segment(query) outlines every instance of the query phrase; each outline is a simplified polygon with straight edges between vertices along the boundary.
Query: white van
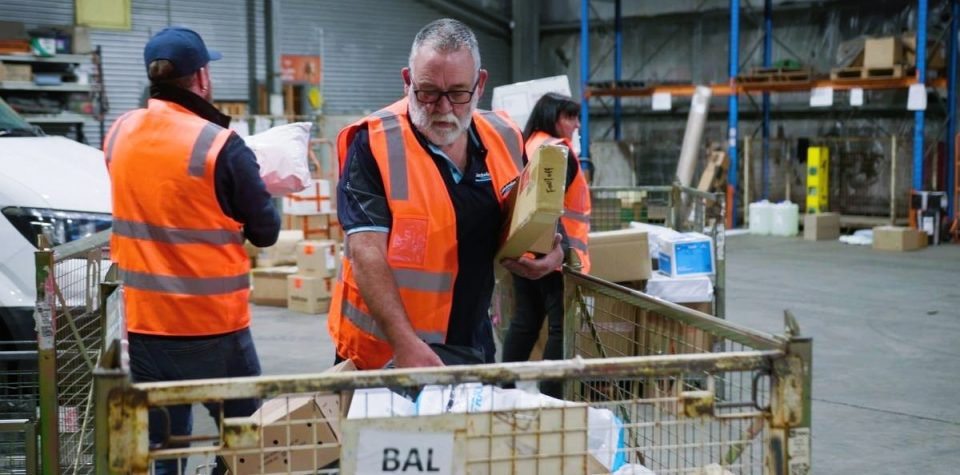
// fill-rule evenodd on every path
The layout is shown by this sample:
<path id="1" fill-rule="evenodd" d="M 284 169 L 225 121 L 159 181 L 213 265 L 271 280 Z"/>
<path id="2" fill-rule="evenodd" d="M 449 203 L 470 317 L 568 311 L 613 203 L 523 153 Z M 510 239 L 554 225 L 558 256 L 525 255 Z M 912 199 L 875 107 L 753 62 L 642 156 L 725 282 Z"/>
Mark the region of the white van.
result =
<path id="1" fill-rule="evenodd" d="M 58 136 L 47 136 L 24 120 L 0 98 L 0 211 L 4 215 L 0 220 L 0 342 L 36 340 L 33 317 L 36 294 L 34 253 L 40 234 L 45 235 L 54 246 L 81 238 L 111 226 L 110 180 L 101 150 Z"/>

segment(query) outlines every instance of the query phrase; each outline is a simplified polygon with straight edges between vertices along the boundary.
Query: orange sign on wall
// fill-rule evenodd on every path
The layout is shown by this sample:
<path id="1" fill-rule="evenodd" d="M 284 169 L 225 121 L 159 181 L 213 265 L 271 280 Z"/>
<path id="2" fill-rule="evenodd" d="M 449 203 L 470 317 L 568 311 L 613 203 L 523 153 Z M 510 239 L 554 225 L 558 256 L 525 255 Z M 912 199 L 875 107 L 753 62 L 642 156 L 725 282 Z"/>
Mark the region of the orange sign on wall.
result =
<path id="1" fill-rule="evenodd" d="M 305 55 L 289 55 L 285 54 L 281 56 L 281 75 L 282 81 L 289 82 L 304 82 L 317 85 L 320 84 L 321 74 L 321 60 L 319 56 Z"/>

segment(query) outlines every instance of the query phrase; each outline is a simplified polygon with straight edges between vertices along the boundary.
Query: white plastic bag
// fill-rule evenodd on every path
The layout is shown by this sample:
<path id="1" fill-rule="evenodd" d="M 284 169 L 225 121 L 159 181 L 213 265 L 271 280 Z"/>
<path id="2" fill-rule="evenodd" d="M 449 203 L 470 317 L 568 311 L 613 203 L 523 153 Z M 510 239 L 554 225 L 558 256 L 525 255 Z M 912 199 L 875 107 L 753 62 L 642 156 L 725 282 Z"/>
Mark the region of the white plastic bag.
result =
<path id="1" fill-rule="evenodd" d="M 260 175 L 266 185 L 267 191 L 274 196 L 281 196 L 301 191 L 311 184 L 312 180 L 308 164 L 308 149 L 312 124 L 308 122 L 299 122 L 274 127 L 261 133 L 244 137 L 244 141 L 255 153 L 260 169 Z"/>

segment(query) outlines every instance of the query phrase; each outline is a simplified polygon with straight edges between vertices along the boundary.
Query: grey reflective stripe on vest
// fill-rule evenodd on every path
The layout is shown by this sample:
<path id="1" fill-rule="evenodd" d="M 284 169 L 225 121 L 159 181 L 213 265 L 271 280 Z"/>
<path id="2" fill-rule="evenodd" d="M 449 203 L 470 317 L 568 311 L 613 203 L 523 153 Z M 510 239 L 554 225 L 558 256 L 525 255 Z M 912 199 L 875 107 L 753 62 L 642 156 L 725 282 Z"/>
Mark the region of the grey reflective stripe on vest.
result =
<path id="1" fill-rule="evenodd" d="M 579 250 L 583 252 L 588 252 L 587 244 L 583 241 L 579 239 L 568 236 L 568 242 L 570 247 Z"/>
<path id="2" fill-rule="evenodd" d="M 249 274 L 224 277 L 188 277 L 170 276 L 124 270 L 120 269 L 120 275 L 121 279 L 126 287 L 143 290 L 185 295 L 204 296 L 225 294 L 247 289 L 249 288 Z"/>
<path id="3" fill-rule="evenodd" d="M 390 178 L 391 198 L 398 200 L 406 200 L 408 196 L 408 185 L 406 152 L 400 118 L 388 110 L 381 110 L 371 114 L 381 119 L 386 140 Z"/>
<path id="4" fill-rule="evenodd" d="M 206 158 L 216 137 L 223 129 L 223 128 L 215 124 L 208 122 L 201 131 L 193 146 L 190 156 L 188 170 L 189 176 L 204 176 Z"/>
<path id="5" fill-rule="evenodd" d="M 173 244 L 209 244 L 213 245 L 242 244 L 244 240 L 243 234 L 237 231 L 219 230 L 186 229 L 157 226 L 145 223 L 114 219 L 113 224 L 113 232 L 117 235 L 135 239 L 140 239 Z"/>
<path id="6" fill-rule="evenodd" d="M 511 154 L 511 157 L 519 170 L 523 170 L 522 155 L 523 148 L 519 137 L 514 128 L 509 125 L 504 119 L 494 112 L 490 111 L 481 111 L 480 114 L 488 121 L 489 121 L 499 135 Z"/>
<path id="7" fill-rule="evenodd" d="M 117 138 L 120 134 L 120 130 L 123 124 L 130 115 L 129 113 L 123 115 L 119 118 L 115 124 L 113 129 L 113 133 L 110 137 L 109 141 L 106 148 L 106 152 L 105 159 L 108 164 L 111 162 L 114 151 L 114 146 Z"/>
<path id="8" fill-rule="evenodd" d="M 394 269 L 393 274 L 398 286 L 410 290 L 430 292 L 447 292 L 451 291 L 453 284 L 453 277 L 451 273 L 443 272 L 436 272 L 420 271 L 408 269 Z"/>
<path id="9" fill-rule="evenodd" d="M 590 223 L 590 219 L 588 215 L 581 213 L 565 208 L 562 217 L 581 222 L 589 224 Z"/>
<path id="10" fill-rule="evenodd" d="M 384 333 L 379 329 L 378 325 L 372 316 L 362 311 L 347 301 L 343 301 L 342 306 L 342 313 L 353 325 L 365 333 L 383 341 L 388 341 Z M 443 343 L 445 340 L 445 336 L 439 332 L 426 332 L 417 330 L 416 333 L 420 339 L 428 343 Z"/>

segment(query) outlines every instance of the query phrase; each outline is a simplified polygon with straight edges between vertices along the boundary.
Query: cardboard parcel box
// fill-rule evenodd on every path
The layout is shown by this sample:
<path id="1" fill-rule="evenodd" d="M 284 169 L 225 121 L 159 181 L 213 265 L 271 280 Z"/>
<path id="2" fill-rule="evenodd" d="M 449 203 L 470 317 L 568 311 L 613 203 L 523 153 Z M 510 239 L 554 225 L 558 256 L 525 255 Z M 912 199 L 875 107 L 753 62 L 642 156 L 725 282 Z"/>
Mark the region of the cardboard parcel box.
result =
<path id="1" fill-rule="evenodd" d="M 302 241 L 296 244 L 296 261 L 298 269 L 298 274 L 306 276 L 317 277 L 335 277 L 340 260 L 338 243 L 331 240 L 321 240 L 317 241 Z"/>
<path id="2" fill-rule="evenodd" d="M 624 229 L 624 230 L 593 232 L 589 233 L 589 250 L 591 262 L 591 275 L 612 282 L 622 282 L 646 280 L 650 277 L 652 270 L 652 264 L 650 259 L 648 233 L 638 229 Z"/>
<path id="3" fill-rule="evenodd" d="M 877 250 L 905 252 L 926 248 L 928 239 L 927 234 L 920 230 L 909 228 L 890 226 L 880 226 L 873 228 L 873 249 Z"/>
<path id="4" fill-rule="evenodd" d="M 558 220 L 562 214 L 566 177 L 567 151 L 565 147 L 546 145 L 539 148 L 521 173 L 517 184 L 512 191 L 508 202 L 511 212 L 503 243 L 497 253 L 495 260 L 497 262 L 504 258 L 517 258 L 530 251 L 544 253 L 550 252 L 553 237 L 556 232 Z"/>
<path id="5" fill-rule="evenodd" d="M 277 267 L 257 268 L 252 270 L 252 290 L 250 294 L 250 301 L 255 304 L 260 305 L 283 307 L 287 305 L 287 277 L 293 275 L 296 271 L 296 267 L 292 266 L 281 266 Z"/>
<path id="6" fill-rule="evenodd" d="M 319 277 L 300 275 L 289 275 L 287 279 L 287 306 L 289 310 L 311 314 L 328 313 L 333 282 L 333 277 Z"/>
<path id="7" fill-rule="evenodd" d="M 340 394 L 318 394 L 284 395 L 265 401 L 259 410 L 247 418 L 233 418 L 225 420 L 225 443 L 236 452 L 224 454 L 224 459 L 234 475 L 265 474 L 299 474 L 314 473 L 338 460 L 340 456 L 341 420 L 348 410 L 352 394 L 345 392 Z M 259 439 L 232 439 L 229 434 L 240 433 L 230 429 L 239 426 L 253 426 Z M 352 371 L 356 369 L 351 360 L 347 360 L 323 372 L 334 373 Z M 310 446 L 317 447 L 311 451 Z"/>

